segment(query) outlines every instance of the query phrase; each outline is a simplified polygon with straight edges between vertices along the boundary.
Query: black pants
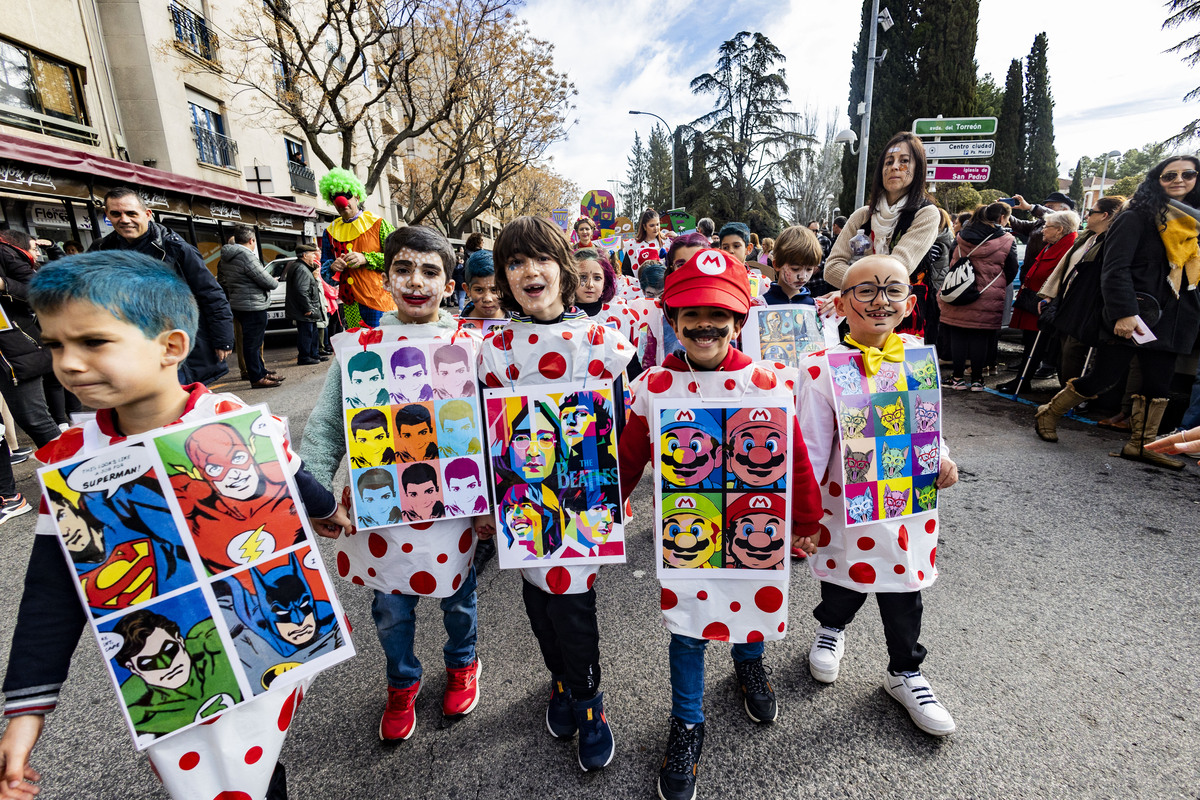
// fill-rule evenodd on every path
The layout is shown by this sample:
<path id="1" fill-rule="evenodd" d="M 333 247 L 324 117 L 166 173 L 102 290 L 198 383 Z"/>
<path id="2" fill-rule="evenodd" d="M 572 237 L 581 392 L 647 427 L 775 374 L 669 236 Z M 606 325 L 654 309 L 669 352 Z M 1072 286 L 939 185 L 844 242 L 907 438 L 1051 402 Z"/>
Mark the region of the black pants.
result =
<path id="1" fill-rule="evenodd" d="M 923 606 L 920 591 L 896 593 L 876 593 L 889 654 L 889 670 L 894 673 L 918 670 L 928 651 L 919 643 Z M 821 601 L 814 611 L 814 616 L 825 627 L 846 628 L 870 595 L 824 581 L 821 584 Z"/>
<path id="2" fill-rule="evenodd" d="M 57 424 L 70 423 L 70 413 L 81 411 L 82 407 L 78 399 L 71 393 L 65 390 L 52 371 L 43 376 L 43 388 L 50 414 Z"/>
<path id="3" fill-rule="evenodd" d="M 17 494 L 17 490 L 12 470 L 11 455 L 6 439 L 0 435 L 0 497 L 5 498 L 11 498 Z"/>
<path id="4" fill-rule="evenodd" d="M 982 370 L 987 363 L 988 353 L 993 331 L 984 329 L 972 329 L 946 325 L 949 338 L 953 377 L 960 378 L 964 376 L 967 360 L 971 361 L 971 382 L 982 382 Z"/>
<path id="5" fill-rule="evenodd" d="M 328 324 L 324 330 L 323 346 L 327 350 L 332 350 L 331 338 L 344 330 L 340 314 L 340 305 L 336 312 L 329 314 Z"/>
<path id="6" fill-rule="evenodd" d="M 1168 397 L 1177 359 L 1177 354 L 1160 350 L 1143 349 L 1135 345 L 1108 343 L 1098 346 L 1093 357 L 1093 364 L 1090 372 L 1074 384 L 1076 391 L 1085 396 L 1094 396 L 1104 393 L 1126 379 L 1127 372 L 1134 358 L 1138 359 L 1142 377 L 1141 394 L 1150 399 Z"/>
<path id="7" fill-rule="evenodd" d="M 5 370 L 0 370 L 0 391 L 8 405 L 14 419 L 18 426 L 25 431 L 39 448 L 56 438 L 60 432 L 49 410 L 43 388 L 43 383 L 40 377 L 28 379 L 14 385 L 10 374 Z"/>
<path id="8" fill-rule="evenodd" d="M 240 323 L 242 351 L 245 361 L 248 380 L 253 383 L 261 380 L 266 377 L 267 371 L 264 364 L 261 350 L 265 336 L 267 320 L 267 314 L 266 310 L 256 311 L 233 310 L 234 317 Z"/>
<path id="9" fill-rule="evenodd" d="M 316 361 L 319 357 L 319 332 L 314 321 L 296 321 L 297 331 L 298 358 L 302 361 Z"/>
<path id="10" fill-rule="evenodd" d="M 524 604 L 547 669 L 555 676 L 561 676 L 575 699 L 585 700 L 593 698 L 598 690 L 601 675 L 599 661 L 599 633 L 596 612 L 596 596 L 594 588 L 584 593 L 555 595 L 544 591 L 522 579 Z"/>

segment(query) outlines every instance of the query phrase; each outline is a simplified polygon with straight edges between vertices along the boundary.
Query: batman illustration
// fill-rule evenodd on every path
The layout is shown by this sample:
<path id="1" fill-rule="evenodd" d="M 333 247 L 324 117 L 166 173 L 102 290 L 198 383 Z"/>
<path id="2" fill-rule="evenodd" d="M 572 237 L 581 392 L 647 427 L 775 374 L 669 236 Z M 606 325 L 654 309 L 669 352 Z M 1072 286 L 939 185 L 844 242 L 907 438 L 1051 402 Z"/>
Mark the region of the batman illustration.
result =
<path id="1" fill-rule="evenodd" d="M 331 604 L 314 598 L 305 578 L 297 554 L 292 552 L 286 565 L 275 567 L 264 574 L 257 569 L 249 570 L 255 591 L 250 592 L 234 577 L 213 585 L 239 656 L 256 694 L 266 690 L 280 674 L 336 650 L 344 643 Z"/>

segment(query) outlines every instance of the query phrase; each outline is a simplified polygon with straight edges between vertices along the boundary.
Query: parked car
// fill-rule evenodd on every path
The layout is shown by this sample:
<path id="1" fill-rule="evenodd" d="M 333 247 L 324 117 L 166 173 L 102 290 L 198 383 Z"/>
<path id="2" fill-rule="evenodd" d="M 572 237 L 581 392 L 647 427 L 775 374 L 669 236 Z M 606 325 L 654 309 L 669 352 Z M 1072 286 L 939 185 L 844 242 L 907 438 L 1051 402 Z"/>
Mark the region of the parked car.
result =
<path id="1" fill-rule="evenodd" d="M 285 317 L 286 286 L 284 275 L 286 268 L 297 259 L 293 257 L 274 259 L 266 265 L 266 269 L 279 283 L 276 289 L 272 290 L 269 297 L 269 307 L 267 313 L 267 333 L 295 331 L 295 323 Z"/>

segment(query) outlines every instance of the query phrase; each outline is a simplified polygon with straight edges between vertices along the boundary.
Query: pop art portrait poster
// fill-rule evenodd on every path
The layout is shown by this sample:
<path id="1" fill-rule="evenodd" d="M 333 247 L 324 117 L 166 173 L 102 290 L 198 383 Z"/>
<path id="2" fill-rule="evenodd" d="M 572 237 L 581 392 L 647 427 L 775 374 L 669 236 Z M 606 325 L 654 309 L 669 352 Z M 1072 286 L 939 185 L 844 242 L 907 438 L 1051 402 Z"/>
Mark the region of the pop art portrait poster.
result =
<path id="1" fill-rule="evenodd" d="M 339 354 L 343 376 L 343 402 L 353 508 L 357 528 L 365 529 L 479 515 L 488 511 L 482 432 L 475 372 L 475 344 L 469 336 L 453 340 L 409 340 L 343 349 Z"/>
<path id="2" fill-rule="evenodd" d="M 657 573 L 660 578 L 734 578 L 763 580 L 773 574 L 785 580 L 789 570 L 791 512 L 787 476 L 792 460 L 793 405 L 759 397 L 723 403 L 701 402 L 698 407 L 683 407 L 678 400 L 655 400 L 652 413 L 655 450 L 655 539 L 659 552 Z"/>
<path id="3" fill-rule="evenodd" d="M 751 307 L 742 334 L 742 350 L 753 359 L 777 362 L 792 367 L 797 367 L 801 358 L 808 353 L 826 349 L 839 343 L 835 326 L 829 327 L 819 318 L 815 306 L 804 304 Z"/>
<path id="4" fill-rule="evenodd" d="M 508 324 L 509 320 L 504 318 L 478 318 L 464 317 L 459 320 L 459 328 L 471 328 L 477 331 L 481 337 L 496 328 L 503 328 Z"/>
<path id="5" fill-rule="evenodd" d="M 541 567 L 558 564 L 625 563 L 623 510 L 618 475 L 613 381 L 589 381 L 584 388 L 573 383 L 541 386 L 532 391 L 489 389 L 484 392 L 489 448 L 494 482 L 492 488 L 498 526 L 497 539 L 501 568 Z"/>
<path id="6" fill-rule="evenodd" d="M 339 605 L 313 544 L 313 535 L 294 498 L 298 495 L 291 474 L 283 469 L 282 425 L 260 406 L 235 412 L 190 425 L 172 426 L 39 471 L 49 511 L 138 749 L 206 720 L 275 686 L 287 686 L 354 655 Z M 267 685 L 257 667 L 268 659 L 272 673 Z M 247 625 L 235 632 L 235 621 L 245 618 Z M 253 644 L 259 660 L 246 653 Z"/>
<path id="7" fill-rule="evenodd" d="M 907 347 L 904 362 L 883 361 L 877 374 L 869 377 L 864 373 L 861 353 L 833 352 L 828 354 L 841 442 L 845 481 L 843 501 L 846 524 L 851 526 L 932 511 L 937 507 L 936 479 L 940 468 L 940 447 L 941 395 L 936 353 L 932 347 Z"/>

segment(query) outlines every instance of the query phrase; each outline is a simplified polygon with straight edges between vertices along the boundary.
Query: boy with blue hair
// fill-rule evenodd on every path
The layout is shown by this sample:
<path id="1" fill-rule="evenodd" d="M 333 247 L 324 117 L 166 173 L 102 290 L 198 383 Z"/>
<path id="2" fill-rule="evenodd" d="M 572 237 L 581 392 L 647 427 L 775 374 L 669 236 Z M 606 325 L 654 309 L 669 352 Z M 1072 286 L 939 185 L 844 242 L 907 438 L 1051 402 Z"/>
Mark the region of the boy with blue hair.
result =
<path id="1" fill-rule="evenodd" d="M 98 409 L 96 418 L 66 431 L 36 452 L 39 460 L 48 465 L 95 452 L 133 436 L 176 423 L 190 423 L 246 407 L 235 395 L 211 393 L 202 383 L 180 386 L 177 374 L 191 348 L 198 321 L 197 305 L 187 285 L 162 265 L 143 255 L 116 250 L 64 258 L 42 269 L 31 284 L 29 299 L 41 322 L 45 346 L 52 352 L 56 377 L 85 404 Z M 16 797 L 33 797 L 39 775 L 29 765 L 29 756 L 58 697 L 86 619 L 70 572 L 56 540 L 57 529 L 47 503 L 43 503 L 28 567 L 3 689 L 9 723 L 0 742 L 1 794 Z M 146 751 L 167 792 L 174 797 L 215 796 L 229 790 L 252 791 L 253 798 L 286 798 L 284 772 L 277 759 L 286 731 L 257 721 L 276 718 L 297 692 L 272 692 L 223 713 L 211 724 L 195 727 L 149 746 Z M 294 455 L 287 461 L 315 530 L 326 536 L 336 536 L 351 525 L 346 512 L 306 471 Z M 270 727 L 277 735 L 258 735 L 254 744 L 263 747 L 263 757 L 249 765 L 236 745 L 247 738 L 243 731 Z M 184 754 L 200 754 L 196 763 Z"/>

